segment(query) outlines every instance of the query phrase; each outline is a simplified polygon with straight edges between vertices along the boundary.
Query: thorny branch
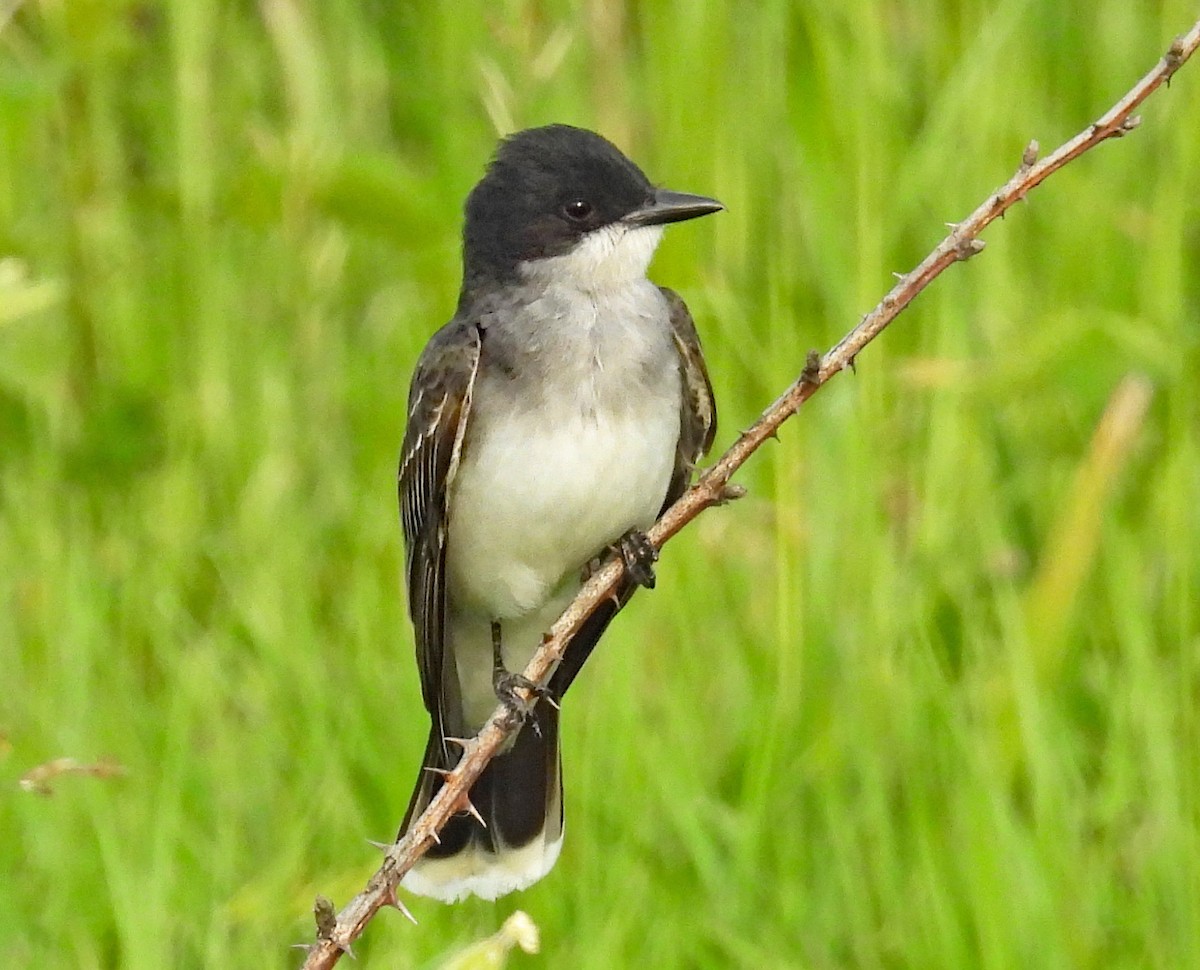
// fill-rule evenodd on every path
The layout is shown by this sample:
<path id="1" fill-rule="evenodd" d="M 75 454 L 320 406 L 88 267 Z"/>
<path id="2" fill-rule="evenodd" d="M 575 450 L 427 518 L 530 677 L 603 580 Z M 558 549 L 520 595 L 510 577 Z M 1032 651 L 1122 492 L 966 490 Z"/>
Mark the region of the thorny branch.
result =
<path id="1" fill-rule="evenodd" d="M 823 357 L 812 351 L 801 375 L 647 533 L 658 548 L 704 510 L 742 494 L 741 488 L 730 484 L 731 477 L 766 440 L 836 373 L 853 366 L 856 355 L 901 313 L 927 285 L 953 263 L 971 258 L 985 248 L 979 234 L 1054 172 L 1103 141 L 1127 135 L 1141 123 L 1134 110 L 1177 71 L 1200 46 L 1200 22 L 1172 42 L 1165 56 L 1102 117 L 1039 162 L 1037 141 L 1029 142 L 1015 174 L 963 221 L 949 225 L 951 232 L 915 269 L 899 278 L 895 286 L 862 321 Z M 413 864 L 436 840 L 438 831 L 454 813 L 473 809 L 466 795 L 490 759 L 521 725 L 522 717 L 501 704 L 475 739 L 463 741 L 463 756 L 435 798 L 401 841 L 387 848 L 383 862 L 364 889 L 333 920 L 328 900 L 318 898 L 318 941 L 309 947 L 303 970 L 323 970 L 334 965 L 382 906 L 393 906 L 412 918 L 396 894 L 397 883 Z M 534 683 L 545 683 L 572 636 L 599 605 L 613 595 L 624 568 L 618 558 L 594 574 L 546 636 L 523 675 Z"/>

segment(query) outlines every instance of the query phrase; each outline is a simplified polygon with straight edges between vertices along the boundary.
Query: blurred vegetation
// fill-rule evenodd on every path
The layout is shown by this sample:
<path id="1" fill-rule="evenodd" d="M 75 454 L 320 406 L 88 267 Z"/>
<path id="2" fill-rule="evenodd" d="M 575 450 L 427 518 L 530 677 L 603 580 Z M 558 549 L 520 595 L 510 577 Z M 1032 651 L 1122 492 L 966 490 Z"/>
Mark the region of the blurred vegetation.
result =
<path id="1" fill-rule="evenodd" d="M 411 363 L 457 296 L 459 209 L 501 130 L 558 120 L 602 129 L 665 185 L 721 197 L 729 212 L 668 233 L 654 276 L 685 293 L 702 329 L 728 442 L 798 373 L 808 348 L 829 346 L 959 219 L 1011 173 L 1031 136 L 1052 147 L 1103 112 L 1196 17 L 1186 0 L 846 0 L 842 3 L 540 2 L 385 3 L 380 0 L 30 0 L 0 5 L 0 934 L 8 966 L 41 968 L 294 967 L 318 891 L 341 903 L 361 886 L 403 813 L 425 734 L 402 592 L 394 471 Z M 1141 129 L 1068 167 L 989 233 L 986 253 L 948 273 L 744 471 L 750 498 L 705 516 L 665 550 L 657 592 L 641 595 L 614 627 L 566 707 L 567 842 L 554 874 L 518 898 L 450 907 L 414 901 L 420 928 L 385 913 L 354 949 L 367 967 L 426 967 L 495 930 L 519 905 L 541 927 L 543 957 L 513 956 L 514 967 L 1186 967 L 1200 962 L 1200 66 L 1190 64 L 1146 106 Z M 20 777 L 61 757 L 76 767 L 22 791 Z"/>

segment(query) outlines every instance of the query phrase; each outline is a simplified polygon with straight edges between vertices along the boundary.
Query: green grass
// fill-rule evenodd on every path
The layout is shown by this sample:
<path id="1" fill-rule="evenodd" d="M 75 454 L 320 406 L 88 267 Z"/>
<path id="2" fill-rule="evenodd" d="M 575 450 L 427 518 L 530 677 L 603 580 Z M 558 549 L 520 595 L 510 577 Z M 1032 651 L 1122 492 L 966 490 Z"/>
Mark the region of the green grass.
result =
<path id="1" fill-rule="evenodd" d="M 425 734 L 402 590 L 394 472 L 412 361 L 455 304 L 460 204 L 494 144 L 495 128 L 562 120 L 601 128 L 667 185 L 719 196 L 729 212 L 670 232 L 654 274 L 686 295 L 699 321 L 722 412 L 722 447 L 798 373 L 808 348 L 829 346 L 960 217 L 1010 174 L 1031 136 L 1052 147 L 1102 113 L 1196 16 L 1186 0 L 937 0 L 725 5 L 648 0 L 618 14 L 608 2 L 431 4 L 84 0 L 24 5 L 0 31 L 0 488 L 0 934 L 9 967 L 292 967 L 318 891 L 342 903 L 363 883 L 405 809 Z M 657 592 L 640 595 L 609 635 L 565 707 L 568 843 L 554 874 L 520 897 L 448 908 L 416 900 L 420 928 L 383 913 L 356 948 L 361 966 L 429 967 L 521 906 L 541 925 L 545 955 L 514 967 L 1182 968 L 1200 963 L 1200 64 L 1146 104 L 1141 130 L 1072 164 L 988 233 L 985 254 L 949 272 L 744 470 L 750 498 L 705 516 L 665 550 Z M 19 790 L 23 772 L 59 756 L 120 761 L 125 778 L 60 777 L 50 798 Z M 1151 395 L 1143 414 L 1117 391 L 1131 374 Z M 1114 447 L 1100 429 L 1111 404 L 1129 425 Z"/>

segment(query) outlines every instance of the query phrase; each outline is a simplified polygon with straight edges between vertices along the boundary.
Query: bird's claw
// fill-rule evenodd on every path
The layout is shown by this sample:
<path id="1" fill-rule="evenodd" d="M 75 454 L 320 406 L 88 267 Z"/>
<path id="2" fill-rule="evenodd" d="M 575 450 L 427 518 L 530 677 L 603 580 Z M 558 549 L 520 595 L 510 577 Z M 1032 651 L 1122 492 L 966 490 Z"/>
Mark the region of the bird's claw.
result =
<path id="1" fill-rule="evenodd" d="M 522 674 L 510 672 L 501 667 L 493 670 L 493 687 L 498 700 L 514 713 L 526 718 L 536 701 L 543 700 L 558 710 L 559 705 L 550 688 L 533 682 Z M 516 692 L 521 689 L 528 691 L 533 696 L 529 702 L 523 701 Z M 538 725 L 534 722 L 535 731 Z"/>
<path id="2" fill-rule="evenodd" d="M 636 529 L 632 529 L 620 538 L 615 545 L 615 549 L 624 564 L 628 578 L 638 585 L 650 589 L 655 588 L 656 580 L 654 566 L 660 556 L 658 550 L 645 533 Z"/>

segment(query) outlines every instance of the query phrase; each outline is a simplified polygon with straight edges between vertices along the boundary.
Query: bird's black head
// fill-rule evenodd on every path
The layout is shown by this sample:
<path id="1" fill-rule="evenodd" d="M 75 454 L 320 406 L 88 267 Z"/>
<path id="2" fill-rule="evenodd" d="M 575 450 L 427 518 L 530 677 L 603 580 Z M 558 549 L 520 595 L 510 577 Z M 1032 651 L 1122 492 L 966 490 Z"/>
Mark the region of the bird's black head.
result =
<path id="1" fill-rule="evenodd" d="M 516 278 L 520 264 L 568 254 L 590 233 L 620 223 L 629 228 L 664 224 L 717 211 L 722 206 L 714 200 L 656 189 L 637 166 L 608 141 L 594 132 L 562 124 L 520 131 L 501 142 L 483 179 L 475 187 L 466 201 L 464 235 L 464 292 L 480 279 L 501 280 Z"/>

